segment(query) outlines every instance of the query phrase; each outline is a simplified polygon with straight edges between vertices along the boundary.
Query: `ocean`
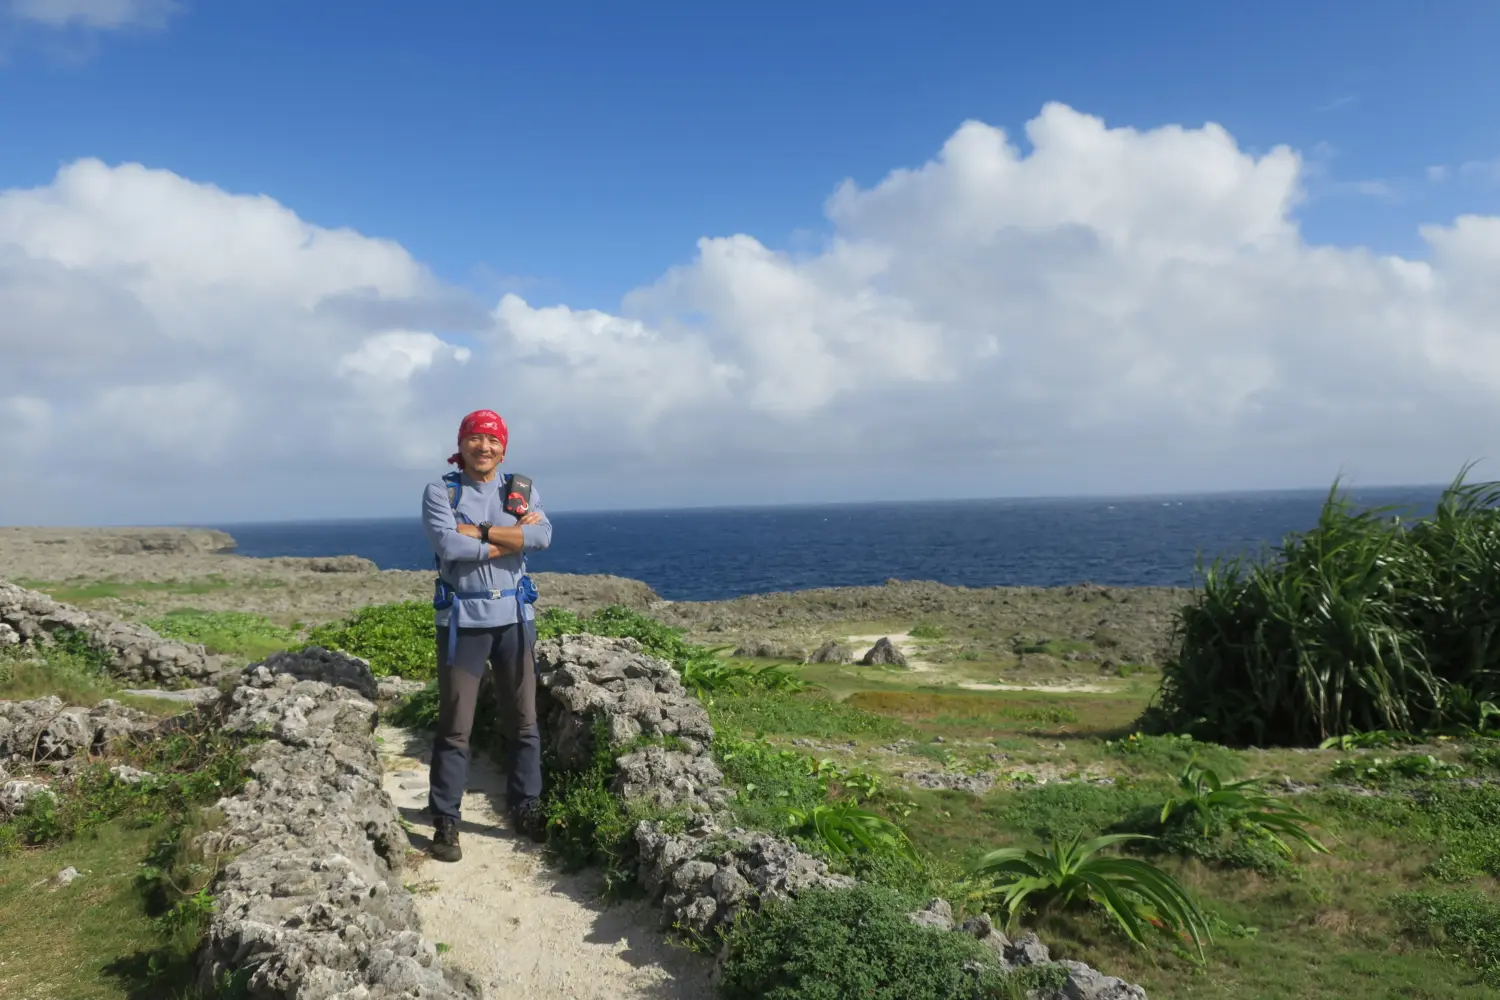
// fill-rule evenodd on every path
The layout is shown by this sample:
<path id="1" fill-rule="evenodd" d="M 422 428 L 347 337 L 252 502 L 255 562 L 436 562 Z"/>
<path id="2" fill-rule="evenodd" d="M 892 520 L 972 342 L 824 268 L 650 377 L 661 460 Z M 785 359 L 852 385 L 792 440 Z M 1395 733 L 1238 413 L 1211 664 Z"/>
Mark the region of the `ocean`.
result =
<path id="1" fill-rule="evenodd" d="M 553 546 L 529 558 L 531 570 L 583 574 L 604 573 L 640 579 L 671 600 L 720 600 L 753 593 L 835 586 L 881 585 L 888 579 L 920 579 L 967 586 L 1056 586 L 1084 582 L 1125 586 L 1194 586 L 1196 559 L 1256 552 L 1315 525 L 1326 490 L 1158 497 L 964 500 L 901 506 L 890 503 L 608 513 L 555 513 Z M 210 525 L 233 534 L 240 554 L 254 557 L 360 555 L 387 569 L 428 569 L 433 563 L 417 518 Z M 1426 514 L 1441 491 L 1438 487 L 1350 490 L 1351 499 L 1363 507 L 1396 506 Z"/>

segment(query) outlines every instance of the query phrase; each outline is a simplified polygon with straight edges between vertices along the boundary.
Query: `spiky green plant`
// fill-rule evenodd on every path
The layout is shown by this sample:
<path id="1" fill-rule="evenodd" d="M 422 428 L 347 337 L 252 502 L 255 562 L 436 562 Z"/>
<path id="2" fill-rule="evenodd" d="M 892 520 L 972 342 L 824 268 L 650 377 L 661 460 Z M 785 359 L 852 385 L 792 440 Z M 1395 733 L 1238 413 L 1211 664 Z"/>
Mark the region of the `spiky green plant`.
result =
<path id="1" fill-rule="evenodd" d="M 904 832 L 892 822 L 877 814 L 848 802 L 819 803 L 809 808 L 793 808 L 788 810 L 793 833 L 816 838 L 835 854 L 848 856 L 860 852 L 892 851 L 914 858 L 914 850 Z"/>
<path id="2" fill-rule="evenodd" d="M 1165 666 L 1160 701 L 1151 714 L 1157 729 L 1206 735 L 1226 743 L 1312 746 L 1346 734 L 1375 731 L 1412 732 L 1483 727 L 1500 701 L 1500 490 L 1500 483 L 1465 484 L 1466 469 L 1444 492 L 1431 518 L 1403 519 L 1393 507 L 1358 510 L 1333 485 L 1313 530 L 1289 536 L 1279 548 L 1253 563 L 1236 557 L 1198 566 L 1203 585 L 1196 599 L 1180 611 L 1176 625 L 1176 654 Z"/>
<path id="3" fill-rule="evenodd" d="M 1064 845 L 1054 838 L 1049 849 L 1004 848 L 987 853 L 975 866 L 973 874 L 989 883 L 975 894 L 981 897 L 999 896 L 1012 926 L 1029 903 L 1042 908 L 1093 903 L 1101 907 L 1133 942 L 1145 947 L 1144 925 L 1149 923 L 1179 934 L 1186 934 L 1192 941 L 1201 962 L 1204 943 L 1213 941 L 1207 917 L 1178 881 L 1149 862 L 1101 853 L 1107 848 L 1131 840 L 1155 839 L 1139 834 L 1104 835 L 1081 844 L 1081 833 Z"/>
<path id="4" fill-rule="evenodd" d="M 1295 855 L 1286 840 L 1296 841 L 1315 853 L 1328 853 L 1328 849 L 1304 827 L 1317 825 L 1310 817 L 1260 789 L 1261 779 L 1253 778 L 1225 784 L 1213 770 L 1190 761 L 1179 774 L 1177 791 L 1163 806 L 1159 819 L 1164 825 L 1175 815 L 1193 814 L 1205 837 L 1216 823 L 1265 839 L 1287 858 Z"/>

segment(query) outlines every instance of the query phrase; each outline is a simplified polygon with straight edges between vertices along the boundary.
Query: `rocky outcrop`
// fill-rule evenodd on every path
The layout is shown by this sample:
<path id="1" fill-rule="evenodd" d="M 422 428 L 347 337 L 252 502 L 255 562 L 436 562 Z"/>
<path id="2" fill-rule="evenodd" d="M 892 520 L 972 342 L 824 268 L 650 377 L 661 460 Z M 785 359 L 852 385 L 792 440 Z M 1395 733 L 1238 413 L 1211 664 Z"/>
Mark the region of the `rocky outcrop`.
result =
<path id="1" fill-rule="evenodd" d="M 864 655 L 859 662 L 863 665 L 890 665 L 904 667 L 908 666 L 906 657 L 891 641 L 888 637 L 881 637 Z"/>
<path id="2" fill-rule="evenodd" d="M 672 835 L 653 822 L 644 822 L 635 830 L 639 882 L 663 912 L 662 923 L 702 935 L 730 921 L 742 906 L 815 885 L 834 887 L 853 885 L 853 879 L 829 873 L 827 865 L 782 839 L 763 833 L 721 827 L 718 817 L 732 794 L 710 752 L 714 733 L 705 708 L 684 687 L 672 666 L 643 653 L 635 639 L 573 635 L 538 643 L 539 701 L 544 737 L 559 760 L 582 767 L 594 758 L 596 733 L 620 751 L 611 790 L 628 803 L 644 802 L 660 808 L 681 807 L 694 813 L 684 834 Z M 642 737 L 661 739 L 661 745 L 638 746 Z"/>
<path id="3" fill-rule="evenodd" d="M 662 926 L 678 928 L 702 936 L 717 928 L 729 926 L 743 907 L 815 887 L 835 889 L 854 886 L 853 878 L 828 872 L 827 865 L 780 838 L 737 828 L 722 831 L 709 817 L 698 817 L 682 835 L 670 835 L 654 822 L 641 823 L 634 835 L 639 854 L 639 880 L 651 900 L 663 907 Z"/>
<path id="4" fill-rule="evenodd" d="M 133 735 L 151 730 L 159 723 L 150 716 L 108 699 L 91 708 L 69 706 L 55 695 L 28 701 L 0 701 L 0 760 L 34 764 L 59 762 L 105 752 Z"/>
<path id="5" fill-rule="evenodd" d="M 722 805 L 731 794 L 709 750 L 714 734 L 706 709 L 686 690 L 672 665 L 643 653 L 635 639 L 574 635 L 538 642 L 535 651 L 539 673 L 538 710 L 545 739 L 564 767 L 584 767 L 594 757 L 596 733 L 602 733 L 614 750 L 626 750 L 619 758 L 613 790 L 624 799 L 643 800 L 662 807 L 682 806 L 701 813 Z M 659 739 L 662 744 L 627 750 L 643 737 Z"/>
<path id="6" fill-rule="evenodd" d="M 902 778 L 925 790 L 957 790 L 979 795 L 987 793 L 994 785 L 995 779 L 993 774 L 986 772 L 971 774 L 955 772 L 907 772 L 902 774 Z"/>
<path id="7" fill-rule="evenodd" d="M 1139 986 L 1103 974 L 1083 963 L 1066 960 L 1053 963 L 1049 950 L 1034 933 L 1028 932 L 1012 940 L 996 927 L 988 915 L 980 915 L 955 924 L 950 904 L 941 898 L 930 901 L 923 909 L 907 915 L 915 923 L 939 930 L 970 934 L 988 948 L 1001 968 L 1011 970 L 1028 967 L 1056 965 L 1064 978 L 1060 988 L 1029 993 L 1030 1000 L 1147 1000 L 1147 993 Z"/>
<path id="8" fill-rule="evenodd" d="M 200 983 L 207 989 L 231 976 L 252 1000 L 461 1000 L 481 997 L 480 989 L 465 972 L 442 962 L 433 943 L 423 939 L 413 901 L 399 877 L 408 843 L 393 803 L 381 788 L 381 770 L 374 736 L 376 683 L 363 661 L 317 648 L 294 654 L 283 653 L 247 668 L 226 700 L 224 728 L 229 732 L 271 734 L 249 750 L 251 779 L 241 793 L 218 802 L 224 825 L 200 837 L 196 845 L 210 858 L 232 857 L 215 886 L 217 907 L 200 954 Z"/>
<path id="9" fill-rule="evenodd" d="M 823 663 L 846 664 L 853 661 L 853 652 L 835 640 L 829 640 L 812 653 L 807 662 L 812 663 Z"/>
<path id="10" fill-rule="evenodd" d="M 83 635 L 90 649 L 97 652 L 112 675 L 125 681 L 176 686 L 189 682 L 214 682 L 224 671 L 222 658 L 208 654 L 203 646 L 166 640 L 144 625 L 120 621 L 104 614 L 89 612 L 52 600 L 48 595 L 0 581 L 0 628 L 14 633 L 21 643 L 39 646 L 51 645 L 58 634 L 70 631 Z M 8 641 L 0 632 L 0 645 Z"/>
<path id="11" fill-rule="evenodd" d="M 803 647 L 762 637 L 756 637 L 744 641 L 734 652 L 734 656 L 759 659 L 789 660 L 801 662 L 806 660 L 808 656 L 807 650 Z"/>

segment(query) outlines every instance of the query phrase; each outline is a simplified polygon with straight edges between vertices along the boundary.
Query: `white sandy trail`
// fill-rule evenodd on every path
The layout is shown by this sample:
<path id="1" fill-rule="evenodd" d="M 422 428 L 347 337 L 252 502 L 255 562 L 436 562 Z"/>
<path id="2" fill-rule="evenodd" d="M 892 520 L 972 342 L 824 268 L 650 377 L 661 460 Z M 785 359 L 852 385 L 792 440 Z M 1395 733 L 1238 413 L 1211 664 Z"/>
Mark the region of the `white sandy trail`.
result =
<path id="1" fill-rule="evenodd" d="M 668 943 L 659 927 L 659 911 L 635 901 L 607 906 L 598 901 L 600 882 L 594 873 L 562 874 L 547 863 L 539 846 L 510 834 L 494 806 L 503 806 L 504 780 L 486 754 L 477 753 L 471 765 L 460 840 L 464 859 L 451 865 L 428 859 L 404 876 L 415 893 L 425 938 L 448 945 L 453 959 L 481 980 L 487 996 L 535 1000 L 711 1000 L 708 959 Z M 428 737 L 404 729 L 381 727 L 385 789 L 412 825 L 412 846 L 425 849 L 432 831 L 426 814 Z"/>

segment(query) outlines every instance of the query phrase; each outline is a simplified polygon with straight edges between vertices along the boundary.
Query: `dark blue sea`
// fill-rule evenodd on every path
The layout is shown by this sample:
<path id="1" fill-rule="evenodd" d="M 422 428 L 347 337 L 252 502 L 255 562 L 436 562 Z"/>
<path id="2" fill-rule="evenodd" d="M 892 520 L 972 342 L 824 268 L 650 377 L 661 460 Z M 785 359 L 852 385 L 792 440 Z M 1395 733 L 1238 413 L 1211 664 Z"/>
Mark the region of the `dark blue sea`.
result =
<path id="1" fill-rule="evenodd" d="M 927 503 L 917 509 L 886 504 L 606 513 L 551 513 L 555 536 L 551 548 L 529 558 L 533 571 L 612 574 L 643 580 L 662 596 L 673 600 L 718 600 L 751 593 L 833 586 L 878 585 L 889 579 L 921 579 L 968 586 L 1018 585 L 1053 586 L 1084 582 L 1113 585 L 1194 585 L 1197 558 L 1256 553 L 1316 524 L 1326 490 L 1162 497 L 974 500 Z M 427 569 L 432 559 L 417 519 L 212 525 L 235 536 L 240 554 L 257 557 L 360 554 L 386 569 Z M 1361 507 L 1397 506 L 1426 514 L 1440 494 L 1439 487 L 1351 490 L 1350 498 Z"/>

